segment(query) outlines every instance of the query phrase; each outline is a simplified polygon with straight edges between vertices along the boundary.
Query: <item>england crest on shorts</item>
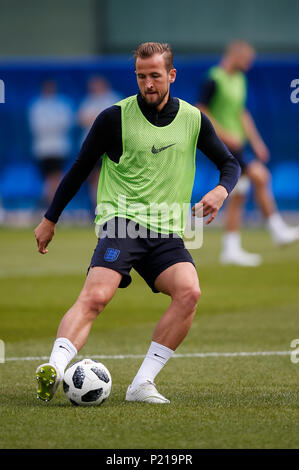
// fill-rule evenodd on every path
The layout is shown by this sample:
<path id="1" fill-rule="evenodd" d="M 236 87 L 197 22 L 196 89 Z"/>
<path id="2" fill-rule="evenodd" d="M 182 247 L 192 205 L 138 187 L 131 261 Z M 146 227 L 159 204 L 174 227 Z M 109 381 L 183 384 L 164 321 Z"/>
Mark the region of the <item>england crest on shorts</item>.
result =
<path id="1" fill-rule="evenodd" d="M 108 262 L 115 262 L 118 257 L 120 253 L 120 251 L 119 249 L 111 248 L 107 248 L 107 249 L 104 256 L 104 260 Z"/>

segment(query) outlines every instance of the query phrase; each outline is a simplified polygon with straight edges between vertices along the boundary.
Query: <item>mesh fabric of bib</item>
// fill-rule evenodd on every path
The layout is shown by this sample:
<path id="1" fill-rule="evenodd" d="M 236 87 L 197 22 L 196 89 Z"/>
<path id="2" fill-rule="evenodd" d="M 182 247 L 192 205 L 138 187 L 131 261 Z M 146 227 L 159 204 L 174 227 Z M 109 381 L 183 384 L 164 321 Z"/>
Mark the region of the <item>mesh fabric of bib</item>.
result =
<path id="1" fill-rule="evenodd" d="M 200 129 L 201 118 L 200 111 L 183 100 L 179 100 L 179 109 L 177 115 L 169 125 L 162 127 L 155 126 L 148 121 L 142 113 L 137 103 L 137 94 L 117 103 L 121 108 L 121 118 L 123 153 L 118 163 L 112 162 L 107 154 L 103 154 L 103 161 L 99 179 L 97 214 L 95 222 L 100 225 L 115 217 L 123 217 L 131 220 L 158 233 L 176 233 L 181 236 L 183 235 L 190 202 L 195 173 L 195 159 L 197 142 Z"/>

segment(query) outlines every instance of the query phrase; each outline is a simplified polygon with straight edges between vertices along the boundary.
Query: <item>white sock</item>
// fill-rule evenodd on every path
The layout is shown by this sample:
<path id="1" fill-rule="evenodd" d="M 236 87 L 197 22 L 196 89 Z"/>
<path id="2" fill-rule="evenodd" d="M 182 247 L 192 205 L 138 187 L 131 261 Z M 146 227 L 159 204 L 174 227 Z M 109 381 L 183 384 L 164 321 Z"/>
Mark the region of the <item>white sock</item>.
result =
<path id="1" fill-rule="evenodd" d="M 61 337 L 55 340 L 51 355 L 49 361 L 52 364 L 57 367 L 62 377 L 63 377 L 65 369 L 71 360 L 75 357 L 77 353 L 77 349 L 75 347 L 71 342 L 71 341 L 66 338 Z"/>
<path id="2" fill-rule="evenodd" d="M 275 236 L 276 234 L 278 235 L 284 230 L 288 227 L 278 212 L 275 212 L 268 217 L 267 222 L 268 228 L 271 234 Z"/>
<path id="3" fill-rule="evenodd" d="M 241 237 L 239 232 L 237 231 L 233 231 L 235 232 L 226 232 L 223 236 L 222 241 L 223 247 L 223 251 L 228 252 L 232 252 L 239 251 L 241 248 Z"/>
<path id="4" fill-rule="evenodd" d="M 133 386 L 137 386 L 142 383 L 149 381 L 154 382 L 155 378 L 164 366 L 168 360 L 174 352 L 174 351 L 162 345 L 152 341 L 148 351 L 144 360 L 132 383 Z"/>

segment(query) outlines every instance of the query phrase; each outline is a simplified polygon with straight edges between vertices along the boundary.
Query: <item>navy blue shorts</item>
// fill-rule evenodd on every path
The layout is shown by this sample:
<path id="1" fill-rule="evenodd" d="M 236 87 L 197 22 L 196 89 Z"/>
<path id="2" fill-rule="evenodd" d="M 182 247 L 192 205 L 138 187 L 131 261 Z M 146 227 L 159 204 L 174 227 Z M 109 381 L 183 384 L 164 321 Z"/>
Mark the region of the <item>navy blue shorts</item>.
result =
<path id="1" fill-rule="evenodd" d="M 245 171 L 247 166 L 254 160 L 255 160 L 255 156 L 250 152 L 248 152 L 243 149 L 237 152 L 235 151 L 231 151 L 232 155 L 237 159 L 241 167 L 242 173 Z"/>
<path id="2" fill-rule="evenodd" d="M 166 237 L 159 233 L 151 232 L 146 228 L 138 226 L 142 235 L 136 238 L 132 238 L 127 235 L 123 237 L 119 236 L 116 223 L 115 236 L 106 235 L 99 238 L 89 268 L 96 267 L 105 267 L 116 271 L 123 275 L 119 287 L 124 288 L 128 286 L 131 282 L 130 272 L 133 267 L 155 293 L 159 292 L 154 285 L 155 280 L 164 270 L 173 265 L 180 262 L 190 262 L 195 266 L 194 262 L 190 254 L 186 248 L 182 239 L 177 234 L 170 234 Z M 130 221 L 125 219 L 115 218 L 114 221 L 123 220 L 126 227 Z M 103 227 L 106 231 L 107 223 Z"/>

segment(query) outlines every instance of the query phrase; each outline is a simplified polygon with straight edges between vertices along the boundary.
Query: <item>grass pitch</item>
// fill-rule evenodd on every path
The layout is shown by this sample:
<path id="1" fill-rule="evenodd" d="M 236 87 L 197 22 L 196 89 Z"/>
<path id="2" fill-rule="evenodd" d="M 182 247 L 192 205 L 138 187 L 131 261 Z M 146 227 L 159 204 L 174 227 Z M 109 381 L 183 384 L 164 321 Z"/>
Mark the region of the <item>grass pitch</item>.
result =
<path id="1" fill-rule="evenodd" d="M 299 364 L 292 363 L 288 354 L 291 341 L 298 337 L 299 283 L 299 243 L 279 250 L 272 245 L 265 231 L 249 231 L 244 234 L 244 247 L 263 254 L 264 262 L 260 268 L 223 267 L 218 264 L 221 231 L 209 228 L 205 231 L 203 248 L 191 252 L 197 265 L 202 293 L 197 315 L 188 336 L 177 351 L 178 357 L 173 357 L 157 378 L 157 387 L 172 403 L 164 406 L 124 402 L 126 389 L 136 372 L 148 347 L 154 325 L 170 300 L 161 294 L 153 294 L 138 275 L 134 273 L 132 286 L 119 292 L 94 324 L 87 344 L 81 352 L 82 356 L 106 355 L 111 357 L 101 360 L 111 372 L 113 382 L 111 396 L 102 406 L 95 408 L 75 408 L 67 401 L 61 387 L 49 405 L 37 400 L 35 390 L 35 369 L 50 353 L 60 318 L 75 300 L 83 284 L 88 266 L 96 241 L 93 229 L 58 229 L 46 256 L 38 255 L 32 230 L 0 230 L 0 304 L 1 318 L 0 337 L 6 344 L 6 362 L 0 365 L 0 448 L 49 449 L 79 449 L 92 448 L 112 449 L 291 448 L 299 448 Z M 239 353 L 272 352 L 282 353 L 271 355 L 243 355 Z M 123 359 L 112 356 L 138 356 Z M 192 353 L 204 353 L 195 358 Z"/>

